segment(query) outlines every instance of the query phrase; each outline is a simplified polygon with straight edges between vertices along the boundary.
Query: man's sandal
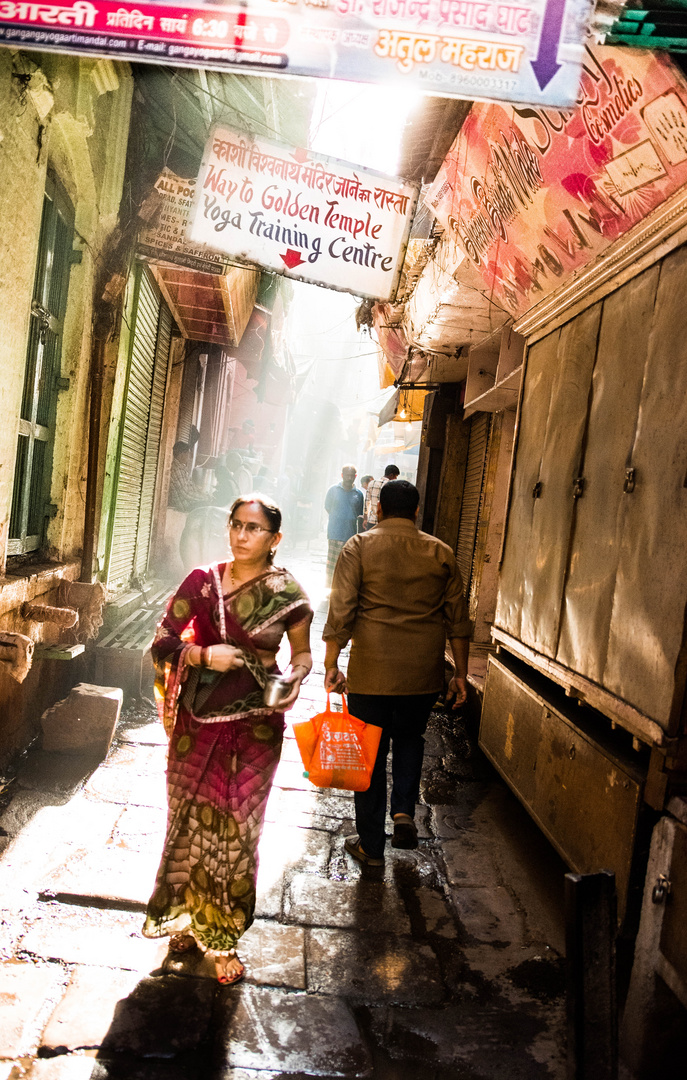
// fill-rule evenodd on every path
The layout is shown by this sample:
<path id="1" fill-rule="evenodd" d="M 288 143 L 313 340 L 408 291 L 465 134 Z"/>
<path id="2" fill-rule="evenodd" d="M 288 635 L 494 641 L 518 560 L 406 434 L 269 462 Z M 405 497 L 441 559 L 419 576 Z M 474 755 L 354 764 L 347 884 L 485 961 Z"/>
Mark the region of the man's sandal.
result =
<path id="1" fill-rule="evenodd" d="M 398 814 L 394 816 L 394 828 L 391 843 L 394 848 L 401 849 L 414 849 L 418 847 L 418 837 L 417 828 L 414 821 L 409 815 L 403 814 Z"/>
<path id="2" fill-rule="evenodd" d="M 189 953 L 197 948 L 197 943 L 195 939 L 192 935 L 181 933 L 177 933 L 170 936 L 169 941 L 169 950 L 175 954 L 180 955 Z"/>
<path id="3" fill-rule="evenodd" d="M 235 951 L 232 951 L 227 954 L 222 954 L 214 957 L 217 979 L 219 984 L 225 986 L 234 985 L 239 982 L 245 977 L 246 971 L 245 966 L 239 959 Z M 227 959 L 234 960 L 238 962 L 240 966 L 232 973 L 228 973 L 221 964 Z"/>
<path id="4" fill-rule="evenodd" d="M 358 835 L 353 835 L 344 839 L 344 847 L 345 851 L 362 864 L 374 867 L 380 867 L 384 866 L 384 859 L 370 856 L 363 850 Z"/>

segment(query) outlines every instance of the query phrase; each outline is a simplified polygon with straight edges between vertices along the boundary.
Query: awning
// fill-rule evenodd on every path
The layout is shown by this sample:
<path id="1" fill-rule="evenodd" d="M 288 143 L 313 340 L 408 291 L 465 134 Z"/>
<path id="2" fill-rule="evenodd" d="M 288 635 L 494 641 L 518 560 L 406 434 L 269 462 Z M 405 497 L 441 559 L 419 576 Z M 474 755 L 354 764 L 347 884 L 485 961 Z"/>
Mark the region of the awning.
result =
<path id="1" fill-rule="evenodd" d="M 256 300 L 261 272 L 242 267 L 228 267 L 225 275 L 207 274 L 170 264 L 150 264 L 151 269 L 162 292 L 184 337 L 190 340 L 219 344 L 228 347 L 237 347 L 241 341 Z"/>
<path id="2" fill-rule="evenodd" d="M 400 388 L 385 405 L 379 414 L 378 423 L 380 427 L 387 423 L 394 421 L 401 422 L 411 422 L 423 419 L 425 397 L 429 391 L 423 390 L 408 390 Z"/>
<path id="3" fill-rule="evenodd" d="M 374 304 L 372 315 L 379 348 L 383 354 L 380 358 L 380 384 L 383 388 L 390 385 L 399 378 L 408 357 L 408 344 L 403 326 L 399 321 L 403 310 L 386 303 Z"/>

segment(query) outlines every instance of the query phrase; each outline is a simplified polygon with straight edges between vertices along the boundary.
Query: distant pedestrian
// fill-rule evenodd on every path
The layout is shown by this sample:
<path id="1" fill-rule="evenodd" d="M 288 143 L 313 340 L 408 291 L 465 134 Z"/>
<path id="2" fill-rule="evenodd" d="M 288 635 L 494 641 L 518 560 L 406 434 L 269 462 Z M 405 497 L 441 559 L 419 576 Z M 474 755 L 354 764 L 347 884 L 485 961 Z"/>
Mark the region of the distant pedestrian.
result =
<path id="1" fill-rule="evenodd" d="M 377 507 L 382 487 L 391 480 L 397 480 L 401 472 L 396 465 L 391 464 L 386 467 L 383 477 L 378 480 L 373 480 L 368 486 L 366 490 L 363 518 L 363 527 L 365 531 L 370 529 L 377 524 Z"/>
<path id="2" fill-rule="evenodd" d="M 173 509 L 186 513 L 200 506 L 208 506 L 212 501 L 211 497 L 203 493 L 195 484 L 190 476 L 192 447 L 186 441 L 176 441 L 172 449 L 173 457 L 170 475 L 168 498 L 168 505 Z"/>
<path id="3" fill-rule="evenodd" d="M 449 546 L 415 527 L 419 498 L 417 488 L 405 481 L 388 481 L 380 490 L 378 526 L 349 540 L 342 549 L 335 573 L 323 637 L 326 643 L 325 689 L 339 692 L 347 686 L 349 711 L 359 719 L 382 727 L 383 733 L 369 791 L 355 793 L 357 835 L 346 838 L 345 850 L 357 860 L 372 865 L 383 865 L 387 803 L 386 758 L 393 743 L 391 814 L 394 824 L 392 846 L 399 848 L 417 848 L 417 831 L 414 820 L 424 754 L 424 734 L 431 710 L 444 684 L 444 650 L 448 636 L 456 671 L 449 684 L 447 700 L 454 700 L 454 710 L 466 700 L 470 622 L 457 562 Z M 347 677 L 338 669 L 339 652 L 352 641 Z"/>
<path id="4" fill-rule="evenodd" d="M 325 509 L 329 517 L 327 533 L 328 543 L 328 556 L 326 572 L 326 585 L 330 588 L 335 567 L 341 550 L 346 541 L 358 532 L 358 519 L 363 510 L 364 501 L 362 492 L 355 485 L 357 470 L 353 465 L 345 465 L 342 469 L 342 479 L 340 483 L 329 488 L 325 498 Z"/>
<path id="5" fill-rule="evenodd" d="M 360 480 L 360 485 L 365 497 L 365 494 L 370 484 L 374 479 L 373 475 L 369 474 L 364 474 Z M 358 532 L 363 531 L 364 525 L 364 513 L 359 515 L 358 524 Z"/>

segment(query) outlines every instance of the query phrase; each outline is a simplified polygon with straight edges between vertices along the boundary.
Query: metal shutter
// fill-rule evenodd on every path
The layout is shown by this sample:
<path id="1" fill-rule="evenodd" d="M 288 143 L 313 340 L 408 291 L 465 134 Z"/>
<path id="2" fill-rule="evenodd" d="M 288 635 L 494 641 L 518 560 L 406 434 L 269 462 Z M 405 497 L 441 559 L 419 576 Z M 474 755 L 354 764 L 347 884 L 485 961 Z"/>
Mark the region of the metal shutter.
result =
<path id="1" fill-rule="evenodd" d="M 176 436 L 177 441 L 188 442 L 193 421 L 195 405 L 198 367 L 197 355 L 185 360 L 180 398 Z"/>
<path id="2" fill-rule="evenodd" d="M 147 572 L 153 521 L 154 502 L 166 386 L 172 327 L 172 316 L 166 305 L 162 302 L 160 307 L 151 394 L 151 404 L 144 464 L 135 563 L 134 569 L 137 576 L 144 576 Z"/>
<path id="3" fill-rule="evenodd" d="M 456 552 L 456 557 L 463 581 L 466 599 L 470 598 L 470 589 L 473 572 L 473 566 L 476 538 L 480 514 L 483 506 L 485 467 L 492 419 L 490 413 L 479 413 L 474 416 L 471 421 L 467 461 Z"/>
<path id="4" fill-rule="evenodd" d="M 153 505 L 171 333 L 171 316 L 149 271 L 143 266 L 139 266 L 131 354 L 122 416 L 115 500 L 107 573 L 107 586 L 114 588 L 127 584 L 133 577 L 144 575 L 147 568 L 152 522 Z"/>

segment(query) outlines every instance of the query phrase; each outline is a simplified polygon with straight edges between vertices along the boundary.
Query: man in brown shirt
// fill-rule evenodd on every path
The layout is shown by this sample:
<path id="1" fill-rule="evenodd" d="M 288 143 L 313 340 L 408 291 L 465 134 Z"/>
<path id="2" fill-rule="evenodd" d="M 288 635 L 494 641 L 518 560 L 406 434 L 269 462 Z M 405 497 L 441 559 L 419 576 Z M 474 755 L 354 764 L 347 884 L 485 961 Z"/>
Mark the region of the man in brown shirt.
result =
<path id="1" fill-rule="evenodd" d="M 355 794 L 357 836 L 346 838 L 345 849 L 359 861 L 373 865 L 383 865 L 387 795 L 386 763 L 389 747 L 393 741 L 391 812 L 394 822 L 393 847 L 417 847 L 417 832 L 414 822 L 424 751 L 424 734 L 431 709 L 444 685 L 444 648 L 448 636 L 457 672 L 449 684 L 449 698 L 454 699 L 454 709 L 465 702 L 470 625 L 459 569 L 450 547 L 434 537 L 419 531 L 415 524 L 419 499 L 417 488 L 405 481 L 389 481 L 380 490 L 377 527 L 351 538 L 342 549 L 335 572 L 326 625 L 322 636 L 326 642 L 325 689 L 339 691 L 347 685 L 349 709 L 354 716 L 384 729 L 369 791 Z M 338 668 L 339 654 L 352 641 L 347 677 Z"/>

